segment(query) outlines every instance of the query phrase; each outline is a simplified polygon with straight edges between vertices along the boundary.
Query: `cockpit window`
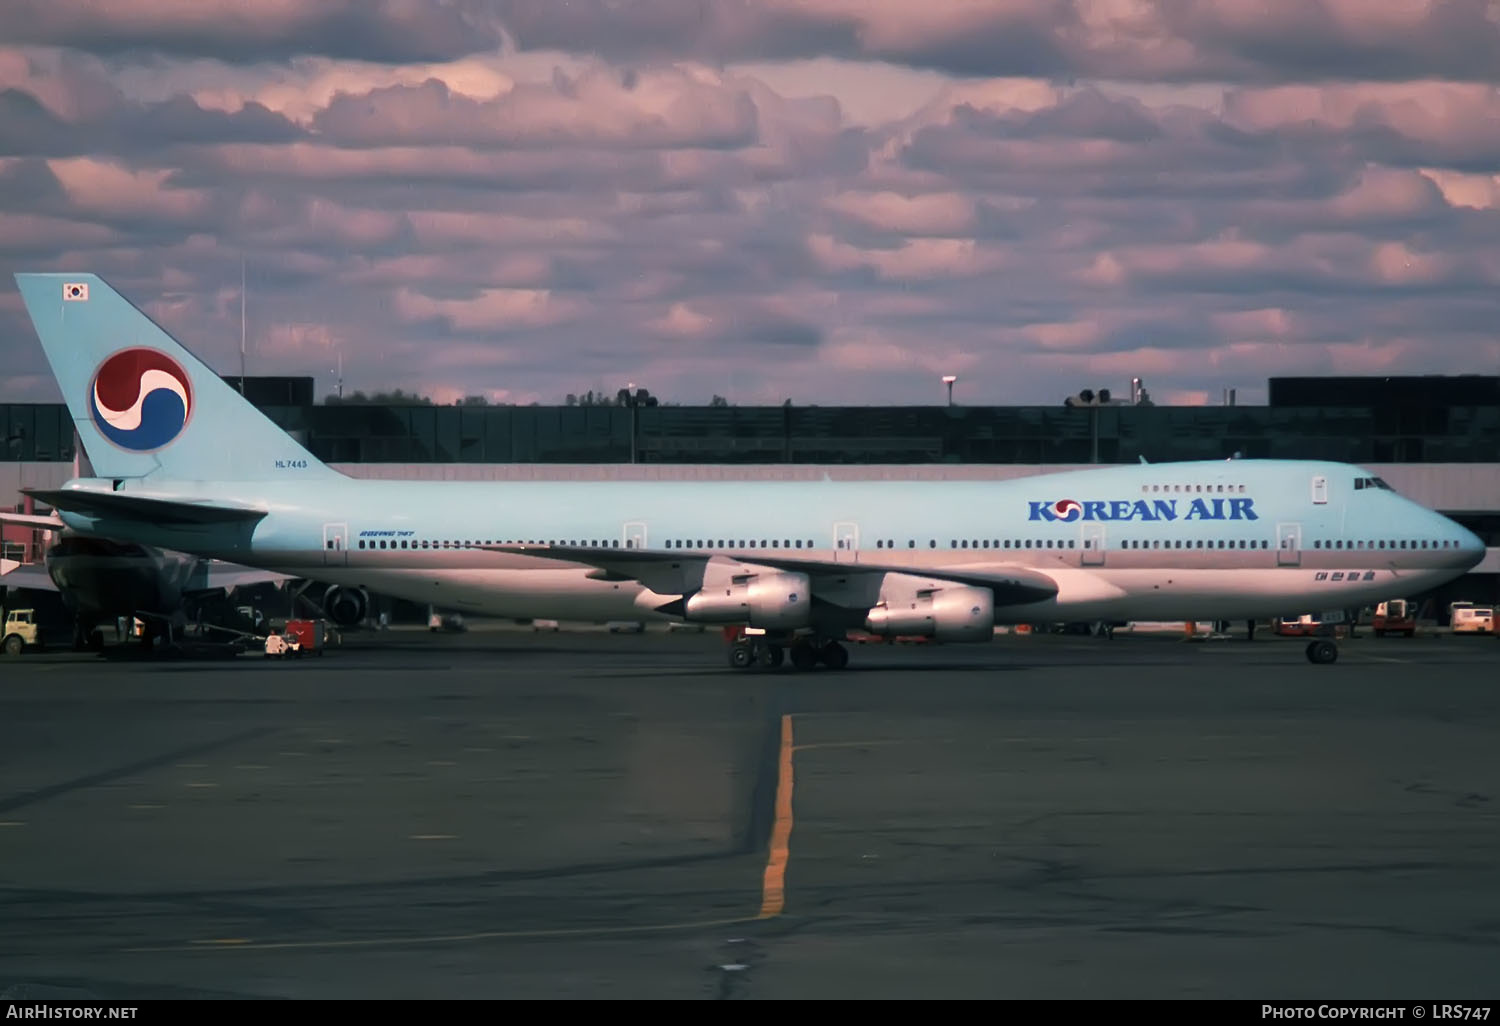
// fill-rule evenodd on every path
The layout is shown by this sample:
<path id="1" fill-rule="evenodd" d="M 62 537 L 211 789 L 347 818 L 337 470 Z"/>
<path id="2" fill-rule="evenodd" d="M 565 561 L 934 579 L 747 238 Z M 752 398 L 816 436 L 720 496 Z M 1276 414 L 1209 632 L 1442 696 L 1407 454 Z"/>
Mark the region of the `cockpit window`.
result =
<path id="1" fill-rule="evenodd" d="M 1373 489 L 1393 490 L 1390 485 L 1381 478 L 1377 477 L 1356 478 L 1355 485 L 1355 490 L 1360 490 L 1368 488 Z"/>

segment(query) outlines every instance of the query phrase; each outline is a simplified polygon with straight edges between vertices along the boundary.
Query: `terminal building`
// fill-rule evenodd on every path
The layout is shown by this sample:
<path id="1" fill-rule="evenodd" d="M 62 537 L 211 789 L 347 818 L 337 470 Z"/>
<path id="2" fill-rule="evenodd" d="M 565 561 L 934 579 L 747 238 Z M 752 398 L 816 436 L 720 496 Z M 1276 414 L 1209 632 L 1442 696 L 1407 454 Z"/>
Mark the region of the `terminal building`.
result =
<path id="1" fill-rule="evenodd" d="M 313 378 L 225 378 L 316 456 L 352 476 L 424 479 L 696 479 L 759 478 L 1003 479 L 1105 464 L 1225 459 L 1326 459 L 1365 466 L 1401 493 L 1452 518 L 1485 539 L 1488 557 L 1469 575 L 1427 599 L 1445 620 L 1447 602 L 1461 599 L 1489 605 L 1500 600 L 1500 375 L 1396 377 L 1291 377 L 1270 379 L 1267 405 L 1162 406 L 1136 401 L 1046 406 L 685 406 L 612 401 L 609 405 L 517 406 L 315 402 Z M 71 475 L 74 439 L 66 407 L 61 404 L 0 404 L 0 506 L 25 511 L 21 488 L 58 486 Z M 25 529 L 6 529 L 6 558 L 37 558 Z"/>

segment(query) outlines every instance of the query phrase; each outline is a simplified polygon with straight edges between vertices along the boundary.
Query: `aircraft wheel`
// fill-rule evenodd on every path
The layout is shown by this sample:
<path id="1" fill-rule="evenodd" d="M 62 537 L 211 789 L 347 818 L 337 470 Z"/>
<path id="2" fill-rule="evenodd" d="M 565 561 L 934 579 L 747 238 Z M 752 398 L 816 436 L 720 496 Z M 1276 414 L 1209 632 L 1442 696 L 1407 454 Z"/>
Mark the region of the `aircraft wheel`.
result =
<path id="1" fill-rule="evenodd" d="M 823 647 L 820 653 L 820 660 L 829 668 L 835 670 L 843 669 L 847 666 L 849 657 L 846 648 L 837 642 L 830 642 Z"/>
<path id="2" fill-rule="evenodd" d="M 746 669 L 753 663 L 753 654 L 749 644 L 737 643 L 730 647 L 728 657 L 730 666 L 735 669 Z"/>
<path id="3" fill-rule="evenodd" d="M 780 668 L 784 659 L 784 650 L 780 645 L 768 644 L 761 647 L 758 661 L 763 668 L 770 669 Z"/>
<path id="4" fill-rule="evenodd" d="M 1306 650 L 1308 660 L 1316 664 L 1331 664 L 1337 660 L 1337 647 L 1334 642 L 1327 640 L 1319 640 L 1309 643 Z"/>
<path id="5" fill-rule="evenodd" d="M 818 662 L 818 651 L 810 644 L 804 642 L 791 645 L 790 660 L 793 667 L 800 671 L 806 671 L 814 669 Z"/>

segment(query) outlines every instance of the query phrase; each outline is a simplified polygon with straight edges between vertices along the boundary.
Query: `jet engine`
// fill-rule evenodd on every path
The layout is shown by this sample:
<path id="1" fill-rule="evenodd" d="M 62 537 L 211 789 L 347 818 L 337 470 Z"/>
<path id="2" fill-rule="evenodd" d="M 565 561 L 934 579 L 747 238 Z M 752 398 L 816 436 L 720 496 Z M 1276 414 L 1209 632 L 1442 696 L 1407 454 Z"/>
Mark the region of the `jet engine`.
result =
<path id="1" fill-rule="evenodd" d="M 735 574 L 722 583 L 705 583 L 703 589 L 685 599 L 683 610 L 687 619 L 713 623 L 742 623 L 755 628 L 786 630 L 807 626 L 811 613 L 811 587 L 808 575 L 794 572 L 773 572 L 764 574 Z"/>
<path id="2" fill-rule="evenodd" d="M 369 597 L 365 589 L 336 585 L 331 585 L 324 594 L 321 605 L 328 616 L 335 624 L 344 627 L 353 627 L 364 620 L 370 607 Z"/>
<path id="3" fill-rule="evenodd" d="M 993 594 L 989 589 L 958 585 L 914 591 L 899 597 L 883 596 L 881 603 L 870 610 L 864 627 L 876 635 L 929 637 L 939 641 L 969 642 L 991 640 L 994 630 L 994 609 Z"/>

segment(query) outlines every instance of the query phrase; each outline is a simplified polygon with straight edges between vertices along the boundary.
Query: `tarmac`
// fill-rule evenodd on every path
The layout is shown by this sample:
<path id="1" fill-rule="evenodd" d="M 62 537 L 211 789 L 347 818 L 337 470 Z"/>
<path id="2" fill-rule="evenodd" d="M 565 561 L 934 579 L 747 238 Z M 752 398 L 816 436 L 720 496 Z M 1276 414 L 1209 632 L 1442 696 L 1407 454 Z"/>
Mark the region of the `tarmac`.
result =
<path id="1" fill-rule="evenodd" d="M 1489 637 L 1345 640 L 1336 665 L 1310 665 L 1298 639 L 1004 636 L 987 645 L 853 646 L 846 672 L 731 671 L 718 635 L 397 631 L 348 634 L 322 658 L 143 661 L 64 652 L 0 658 L 0 996 L 104 998 L 1151 998 L 1473 1000 L 1495 997 L 1500 956 L 1500 639 Z"/>

